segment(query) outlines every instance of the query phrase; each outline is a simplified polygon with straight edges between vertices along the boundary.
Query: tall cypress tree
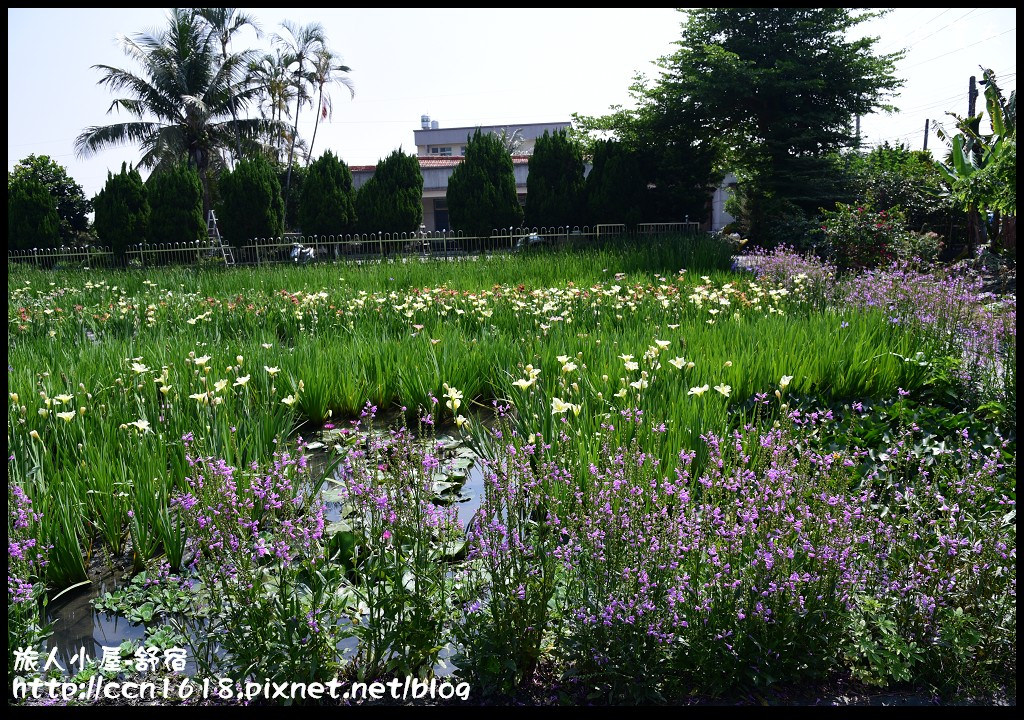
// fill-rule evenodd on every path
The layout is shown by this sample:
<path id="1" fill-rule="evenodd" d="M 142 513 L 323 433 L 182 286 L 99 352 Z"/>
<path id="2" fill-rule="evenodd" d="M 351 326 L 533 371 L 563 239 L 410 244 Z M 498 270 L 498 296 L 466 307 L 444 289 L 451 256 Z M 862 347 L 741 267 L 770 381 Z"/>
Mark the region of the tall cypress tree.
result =
<path id="1" fill-rule="evenodd" d="M 170 168 L 157 171 L 147 179 L 146 184 L 151 212 L 148 237 L 150 243 L 171 243 L 200 241 L 206 238 L 206 226 L 203 216 L 202 185 L 197 171 L 193 167 L 183 164 L 178 164 Z"/>
<path id="2" fill-rule="evenodd" d="M 620 143 L 610 140 L 598 142 L 595 146 L 592 170 L 587 178 L 585 187 L 588 219 L 592 224 L 613 223 L 624 223 L 631 226 L 641 221 L 646 184 L 641 171 L 640 159 L 635 153 Z"/>
<path id="3" fill-rule="evenodd" d="M 108 172 L 108 180 L 103 190 L 98 193 L 94 201 L 95 216 L 94 226 L 101 243 L 109 245 L 119 263 L 124 263 L 127 248 L 131 245 L 146 242 L 150 217 L 150 209 L 147 190 L 137 170 L 122 163 L 121 172 L 117 175 Z"/>
<path id="4" fill-rule="evenodd" d="M 308 236 L 341 235 L 351 233 L 355 230 L 356 220 L 355 195 L 351 173 L 347 165 L 328 150 L 308 167 L 299 208 L 299 218 L 303 233 Z"/>
<path id="5" fill-rule="evenodd" d="M 404 154 L 400 148 L 376 164 L 374 175 L 359 190 L 356 196 L 356 208 L 359 231 L 365 233 L 382 232 L 412 232 L 418 229 L 423 219 L 422 193 L 423 179 L 416 156 Z"/>
<path id="6" fill-rule="evenodd" d="M 10 246 L 15 249 L 23 249 L 53 247 L 57 245 L 60 239 L 60 219 L 57 212 L 57 206 L 48 188 L 35 178 L 27 177 L 9 180 L 8 197 L 9 207 L 8 220 L 9 224 L 8 241 Z"/>
<path id="7" fill-rule="evenodd" d="M 221 176 L 220 187 L 221 203 L 218 215 L 220 231 L 230 244 L 239 247 L 256 238 L 273 238 L 283 235 L 285 211 L 280 184 L 272 166 L 267 159 L 261 156 L 256 156 L 251 159 L 240 161 L 233 171 L 226 172 Z"/>
<path id="8" fill-rule="evenodd" d="M 566 131 L 560 130 L 551 135 L 546 131 L 536 142 L 533 154 L 530 159 L 527 186 L 526 221 L 528 225 L 552 227 L 563 225 L 571 226 L 581 222 L 581 204 L 584 188 L 584 163 L 581 148 L 569 138 Z"/>
<path id="9" fill-rule="evenodd" d="M 473 135 L 468 139 L 465 160 L 455 168 L 448 183 L 447 202 L 452 227 L 471 236 L 487 237 L 495 229 L 521 226 L 523 219 L 523 212 L 518 200 L 513 166 L 511 158 L 498 138 L 477 128 Z"/>

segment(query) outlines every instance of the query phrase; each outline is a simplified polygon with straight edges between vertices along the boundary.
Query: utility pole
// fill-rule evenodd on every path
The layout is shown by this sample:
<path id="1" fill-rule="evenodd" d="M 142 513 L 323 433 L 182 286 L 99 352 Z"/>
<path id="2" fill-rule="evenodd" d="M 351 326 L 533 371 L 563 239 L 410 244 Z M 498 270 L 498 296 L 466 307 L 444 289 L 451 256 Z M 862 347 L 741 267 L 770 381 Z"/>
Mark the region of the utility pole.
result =
<path id="1" fill-rule="evenodd" d="M 861 119 L 859 113 L 856 117 L 856 129 L 855 133 L 856 139 L 856 149 L 859 150 L 861 145 L 861 136 L 860 121 Z"/>
<path id="2" fill-rule="evenodd" d="M 924 132 L 923 151 L 927 151 L 928 147 L 929 125 L 931 119 L 926 119 Z"/>
<path id="3" fill-rule="evenodd" d="M 980 215 L 977 209 L 973 207 L 968 212 L 968 252 L 973 258 L 975 249 L 982 239 Z M 970 76 L 968 96 L 968 117 L 969 127 L 976 135 L 980 129 L 980 121 L 971 120 L 975 115 L 978 92 L 975 76 Z M 980 150 L 976 142 L 972 142 L 975 156 Z"/>

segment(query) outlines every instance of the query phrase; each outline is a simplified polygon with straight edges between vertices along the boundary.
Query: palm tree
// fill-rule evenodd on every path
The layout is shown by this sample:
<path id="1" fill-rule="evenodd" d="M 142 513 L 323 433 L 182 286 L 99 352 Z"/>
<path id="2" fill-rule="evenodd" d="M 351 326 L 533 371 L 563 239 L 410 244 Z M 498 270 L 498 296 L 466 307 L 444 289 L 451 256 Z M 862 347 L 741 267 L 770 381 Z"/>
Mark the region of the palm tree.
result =
<path id="1" fill-rule="evenodd" d="M 114 92 L 127 91 L 127 96 L 114 99 L 108 111 L 124 110 L 137 120 L 104 126 L 90 126 L 76 138 L 75 147 L 79 157 L 89 157 L 105 147 L 129 143 L 139 143 L 143 153 L 137 165 L 156 170 L 164 163 L 184 159 L 198 170 L 203 185 L 204 213 L 210 210 L 209 173 L 223 158 L 222 152 L 230 146 L 234 128 L 246 139 L 257 137 L 274 126 L 265 119 L 231 120 L 232 109 L 245 107 L 257 98 L 259 88 L 250 81 L 247 70 L 254 57 L 251 52 L 234 53 L 219 57 L 210 34 L 201 20 L 188 10 L 174 8 L 169 15 L 169 27 L 162 32 L 137 34 L 131 39 L 122 36 L 118 39 L 127 55 L 142 66 L 141 74 L 105 65 L 92 66 L 104 73 L 98 84 L 107 86 Z"/>
<path id="2" fill-rule="evenodd" d="M 295 143 L 298 133 L 298 122 L 301 106 L 305 102 L 309 102 L 310 98 L 305 89 L 311 78 L 307 72 L 307 66 L 312 62 L 316 52 L 325 48 L 326 44 L 325 32 L 321 24 L 315 22 L 300 27 L 289 21 L 285 21 L 280 24 L 288 33 L 287 37 L 275 34 L 272 40 L 282 48 L 290 66 L 296 66 L 291 77 L 296 90 L 296 108 L 292 138 L 288 159 L 288 171 L 286 180 L 285 199 L 286 205 L 290 189 L 291 172 Z"/>
<path id="3" fill-rule="evenodd" d="M 309 151 L 306 164 L 308 168 L 311 157 L 320 118 L 329 118 L 332 114 L 332 103 L 329 93 L 325 95 L 325 86 L 333 82 L 337 82 L 350 90 L 350 96 L 354 98 L 354 89 L 351 79 L 344 75 L 338 75 L 334 73 L 351 73 L 351 68 L 342 64 L 334 64 L 337 58 L 332 51 L 324 47 L 314 53 L 312 79 L 319 93 L 316 119 L 312 139 L 309 144 Z"/>
<path id="4" fill-rule="evenodd" d="M 257 22 L 253 17 L 234 8 L 197 8 L 192 11 L 207 23 L 211 32 L 215 35 L 221 46 L 222 61 L 228 58 L 228 49 L 232 36 L 248 25 L 254 29 L 257 37 L 262 37 L 262 31 Z M 242 154 L 241 143 L 241 134 L 237 126 L 238 117 L 236 103 L 232 102 L 231 107 L 232 119 L 235 124 L 236 137 L 235 154 L 236 159 L 241 158 Z"/>
<path id="5" fill-rule="evenodd" d="M 275 122 L 276 129 L 273 135 L 267 137 L 274 151 L 274 159 L 277 164 L 281 163 L 281 151 L 286 131 L 286 127 L 283 121 L 285 117 L 292 118 L 289 105 L 294 94 L 289 78 L 287 64 L 279 49 L 274 55 L 268 54 L 263 55 L 258 62 L 251 65 L 250 70 L 253 79 L 259 86 L 261 95 L 259 105 L 260 115 Z"/>

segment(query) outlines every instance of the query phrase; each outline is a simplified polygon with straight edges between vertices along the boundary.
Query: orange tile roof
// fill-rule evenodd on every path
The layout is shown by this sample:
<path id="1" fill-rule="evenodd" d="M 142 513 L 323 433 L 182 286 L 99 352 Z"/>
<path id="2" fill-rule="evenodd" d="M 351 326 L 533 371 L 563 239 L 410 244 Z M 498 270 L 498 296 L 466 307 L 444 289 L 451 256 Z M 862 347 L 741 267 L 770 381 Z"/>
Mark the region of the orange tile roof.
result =
<path id="1" fill-rule="evenodd" d="M 443 168 L 454 168 L 464 160 L 464 156 L 418 156 L 418 160 L 421 169 Z M 375 171 L 375 165 L 359 165 L 357 166 L 350 166 L 350 171 L 355 172 L 360 172 Z M 512 157 L 513 165 L 519 165 L 528 164 L 530 156 L 526 155 L 517 155 Z"/>

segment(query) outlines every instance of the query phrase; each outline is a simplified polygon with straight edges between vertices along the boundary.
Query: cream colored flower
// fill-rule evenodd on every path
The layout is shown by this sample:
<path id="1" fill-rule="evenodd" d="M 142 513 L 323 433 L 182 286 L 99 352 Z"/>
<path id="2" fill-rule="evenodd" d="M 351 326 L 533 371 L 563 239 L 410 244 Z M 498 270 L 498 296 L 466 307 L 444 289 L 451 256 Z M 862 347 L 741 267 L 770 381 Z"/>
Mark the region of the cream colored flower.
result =
<path id="1" fill-rule="evenodd" d="M 525 390 L 535 384 L 535 377 L 528 380 L 524 379 L 519 379 L 513 382 L 513 384 L 523 390 Z"/>
<path id="2" fill-rule="evenodd" d="M 701 396 L 711 388 L 706 384 L 703 386 L 694 387 L 689 390 L 688 395 L 692 395 Z"/>
<path id="3" fill-rule="evenodd" d="M 72 410 L 72 411 L 56 413 L 57 417 L 58 417 L 69 423 L 75 418 L 76 412 Z"/>
<path id="4" fill-rule="evenodd" d="M 136 427 L 140 431 L 144 433 L 147 432 L 153 433 L 152 432 L 149 421 L 145 419 L 140 419 L 135 421 L 127 424 Z"/>
<path id="5" fill-rule="evenodd" d="M 250 375 L 244 375 L 246 376 L 241 376 L 237 378 L 233 384 L 235 386 L 245 386 L 250 379 Z"/>
<path id="6" fill-rule="evenodd" d="M 210 361 L 211 357 L 207 355 L 194 359 L 194 364 L 198 366 L 203 366 Z"/>
<path id="7" fill-rule="evenodd" d="M 293 395 L 290 394 L 281 400 L 282 403 L 287 405 L 290 407 L 294 405 L 297 401 L 297 398 Z"/>
<path id="8" fill-rule="evenodd" d="M 276 375 L 276 374 L 280 372 L 280 368 L 276 367 L 272 367 L 264 366 L 265 371 L 272 377 Z"/>
<path id="9" fill-rule="evenodd" d="M 731 386 L 725 384 L 715 385 L 714 389 L 726 397 L 729 397 L 731 392 Z"/>
<path id="10" fill-rule="evenodd" d="M 684 366 L 685 362 L 684 358 L 680 357 L 676 357 L 668 360 L 669 364 L 670 364 L 676 368 L 681 370 Z"/>
<path id="11" fill-rule="evenodd" d="M 228 379 L 220 379 L 215 382 L 214 387 L 216 392 L 221 392 L 227 387 L 228 383 Z"/>
<path id="12" fill-rule="evenodd" d="M 789 385 L 792 380 L 794 376 L 782 376 L 779 384 L 781 389 L 785 389 Z"/>
<path id="13" fill-rule="evenodd" d="M 148 372 L 150 368 L 143 364 L 138 362 L 132 362 L 132 370 L 138 374 L 142 374 Z"/>
<path id="14" fill-rule="evenodd" d="M 625 361 L 625 369 L 630 371 L 634 371 L 639 368 L 639 364 L 634 361 Z"/>
<path id="15" fill-rule="evenodd" d="M 571 408 L 571 404 L 564 401 L 557 397 L 552 397 L 552 414 L 561 414 L 566 412 Z"/>

